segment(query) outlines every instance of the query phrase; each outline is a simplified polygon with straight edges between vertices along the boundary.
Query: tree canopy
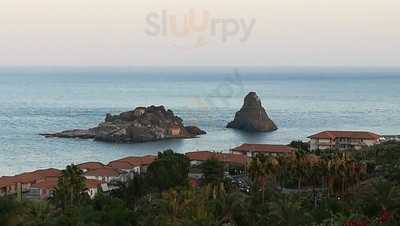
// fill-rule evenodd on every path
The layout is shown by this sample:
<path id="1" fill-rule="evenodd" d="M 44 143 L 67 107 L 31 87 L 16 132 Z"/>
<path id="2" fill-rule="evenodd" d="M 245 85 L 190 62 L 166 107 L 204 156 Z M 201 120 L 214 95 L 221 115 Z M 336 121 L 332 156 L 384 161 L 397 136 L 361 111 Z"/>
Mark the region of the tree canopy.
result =
<path id="1" fill-rule="evenodd" d="M 215 158 L 210 158 L 201 164 L 201 168 L 203 173 L 204 179 L 204 183 L 208 184 L 217 184 L 223 181 L 224 177 L 224 164 L 217 159 Z"/>
<path id="2" fill-rule="evenodd" d="M 158 158 L 153 162 L 149 165 L 147 172 L 151 184 L 160 191 L 164 191 L 174 187 L 182 186 L 186 186 L 188 182 L 188 175 L 189 171 L 190 163 L 187 157 L 183 154 L 176 153 L 171 150 L 166 150 L 166 151 L 158 153 Z"/>
<path id="3" fill-rule="evenodd" d="M 186 185 L 188 175 L 189 161 L 182 155 L 169 150 L 159 154 L 159 159 L 150 165 L 148 174 L 137 176 L 111 193 L 100 193 L 92 200 L 86 200 L 82 195 L 82 172 L 72 165 L 65 170 L 56 193 L 59 202 L 52 202 L 24 200 L 20 203 L 12 197 L 0 197 L 0 226 L 229 226 L 375 226 L 400 226 L 400 181 L 394 177 L 391 168 L 395 166 L 400 158 L 400 144 L 384 144 L 362 150 L 339 153 L 328 157 L 307 153 L 290 157 L 258 156 L 253 159 L 248 170 L 252 179 L 253 189 L 248 193 L 243 193 L 236 190 L 226 190 L 223 184 L 212 184 L 221 178 L 221 164 L 213 159 L 204 162 L 203 168 L 207 182 L 202 186 L 193 188 Z M 365 165 L 373 165 L 370 171 L 364 169 Z"/>

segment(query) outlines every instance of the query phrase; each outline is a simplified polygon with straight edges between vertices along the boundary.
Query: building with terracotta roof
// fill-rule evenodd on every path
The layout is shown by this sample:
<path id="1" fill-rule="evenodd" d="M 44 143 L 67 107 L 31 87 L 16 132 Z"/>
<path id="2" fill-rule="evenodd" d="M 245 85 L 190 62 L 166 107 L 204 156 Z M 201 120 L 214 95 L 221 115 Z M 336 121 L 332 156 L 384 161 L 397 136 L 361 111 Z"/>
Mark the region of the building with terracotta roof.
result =
<path id="1" fill-rule="evenodd" d="M 290 155 L 295 153 L 296 149 L 288 146 L 287 145 L 267 144 L 248 144 L 246 143 L 239 146 L 232 149 L 231 148 L 231 153 L 244 155 L 250 157 L 252 157 L 258 154 L 263 154 L 275 156 L 278 155 Z"/>
<path id="2" fill-rule="evenodd" d="M 144 156 L 132 156 L 120 159 L 114 161 L 123 162 L 127 162 L 133 166 L 135 166 L 135 173 L 144 173 L 146 172 L 148 167 L 151 163 L 157 159 L 157 156 L 151 155 L 148 155 Z"/>
<path id="3" fill-rule="evenodd" d="M 229 153 L 214 152 L 208 151 L 198 151 L 194 152 L 189 152 L 185 154 L 189 160 L 191 165 L 189 173 L 189 177 L 199 179 L 203 177 L 202 167 L 200 167 L 202 163 L 209 159 L 213 158 L 218 160 L 223 163 L 226 173 L 231 172 L 235 174 L 239 174 L 243 173 L 250 159 L 248 156 Z"/>
<path id="4" fill-rule="evenodd" d="M 220 158 L 223 158 L 220 160 L 226 163 L 230 163 L 228 164 L 234 165 L 247 166 L 248 162 L 249 164 L 250 158 L 247 156 L 243 155 L 239 155 L 231 153 L 222 153 Z"/>
<path id="5" fill-rule="evenodd" d="M 140 174 L 140 164 L 139 166 L 135 165 L 133 165 L 127 161 L 119 160 L 114 160 L 116 161 L 112 161 L 106 166 L 109 166 L 113 168 L 114 169 L 122 171 L 126 173 L 126 178 L 123 180 L 132 179 L 135 175 L 136 174 Z"/>
<path id="6" fill-rule="evenodd" d="M 55 189 L 57 186 L 58 182 L 58 178 L 48 178 L 44 180 L 34 184 L 30 187 L 30 191 L 27 193 L 25 197 L 29 199 L 40 199 L 44 200 L 54 196 Z"/>
<path id="7" fill-rule="evenodd" d="M 107 184 L 103 184 L 101 181 L 89 179 L 86 179 L 85 182 L 85 188 L 87 193 L 92 200 L 100 190 L 102 187 L 107 186 Z"/>
<path id="8" fill-rule="evenodd" d="M 248 161 L 248 157 L 244 155 L 240 155 L 229 153 L 223 153 L 207 151 L 197 151 L 195 152 L 189 152 L 185 154 L 190 161 L 191 165 L 194 166 L 199 165 L 205 161 L 211 158 L 215 158 L 222 162 L 226 164 L 244 166 L 246 165 Z"/>
<path id="9" fill-rule="evenodd" d="M 17 187 L 17 185 L 16 181 L 14 177 L 6 176 L 2 177 L 0 177 L 0 196 L 2 196 L 10 194 L 15 194 L 17 190 L 16 185 Z"/>
<path id="10" fill-rule="evenodd" d="M 151 164 L 151 163 L 157 159 L 157 156 L 151 155 L 145 155 L 147 156 L 142 156 L 141 161 L 141 166 L 147 166 Z"/>
<path id="11" fill-rule="evenodd" d="M 104 165 L 103 163 L 99 162 L 88 162 L 82 163 L 78 165 L 77 166 L 83 171 L 85 178 L 95 180 L 101 181 L 105 183 L 109 183 L 113 181 L 126 181 L 128 177 L 128 173 L 127 170 L 122 170 L 125 169 L 130 169 L 131 165 L 127 162 L 118 161 L 114 161 L 110 164 L 108 165 Z"/>
<path id="12" fill-rule="evenodd" d="M 324 131 L 319 133 L 309 136 L 310 142 L 310 150 L 347 150 L 352 149 L 359 150 L 359 149 L 377 144 L 380 142 L 380 135 L 371 132 L 359 131 Z"/>
<path id="13" fill-rule="evenodd" d="M 133 165 L 127 161 L 118 160 L 112 161 L 106 165 L 109 166 L 115 169 L 119 170 L 128 171 L 134 170 L 136 169 L 137 171 L 139 166 L 137 166 Z"/>
<path id="14" fill-rule="evenodd" d="M 146 165 L 150 165 L 153 161 L 157 159 L 157 156 L 151 155 L 148 155 L 144 156 L 132 156 L 121 159 L 118 160 L 122 161 L 126 161 L 133 165 L 139 166 Z"/>
<path id="15" fill-rule="evenodd" d="M 16 180 L 21 183 L 26 184 L 31 184 L 44 179 L 52 177 L 58 177 L 62 175 L 62 171 L 57 169 L 51 168 L 47 169 L 42 169 L 31 172 L 23 173 L 15 176 Z"/>
<path id="16" fill-rule="evenodd" d="M 30 190 L 31 185 L 42 181 L 48 178 L 56 178 L 62 175 L 61 171 L 57 169 L 49 168 L 51 169 L 44 169 L 38 170 L 31 172 L 23 173 L 18 175 L 7 177 L 1 177 L 0 180 L 0 195 L 4 195 L 15 194 L 20 189 L 21 192 L 26 192 Z M 20 186 L 18 190 L 17 187 Z"/>
<path id="17" fill-rule="evenodd" d="M 87 162 L 83 163 L 76 165 L 84 172 L 86 172 L 90 170 L 95 170 L 101 168 L 103 168 L 105 165 L 103 163 L 99 162 Z"/>
<path id="18" fill-rule="evenodd" d="M 26 198 L 31 199 L 38 199 L 45 200 L 54 196 L 57 186 L 58 182 L 58 178 L 48 178 L 44 180 L 39 182 L 32 185 L 29 192 L 25 195 Z M 89 196 L 89 197 L 93 199 L 98 192 L 101 187 L 102 183 L 101 181 L 96 180 L 86 179 L 85 182 L 85 191 Z"/>
<path id="19" fill-rule="evenodd" d="M 90 170 L 84 173 L 85 178 L 89 179 L 96 180 L 106 183 L 110 183 L 114 181 L 125 181 L 125 173 L 120 170 L 114 168 L 109 166 L 103 166 L 105 167 L 101 168 Z"/>
<path id="20" fill-rule="evenodd" d="M 189 159 L 191 166 L 195 166 L 199 165 L 205 161 L 212 158 L 216 158 L 216 154 L 217 155 L 215 152 L 207 151 L 196 151 L 194 152 L 188 152 L 185 154 L 188 159 Z"/>

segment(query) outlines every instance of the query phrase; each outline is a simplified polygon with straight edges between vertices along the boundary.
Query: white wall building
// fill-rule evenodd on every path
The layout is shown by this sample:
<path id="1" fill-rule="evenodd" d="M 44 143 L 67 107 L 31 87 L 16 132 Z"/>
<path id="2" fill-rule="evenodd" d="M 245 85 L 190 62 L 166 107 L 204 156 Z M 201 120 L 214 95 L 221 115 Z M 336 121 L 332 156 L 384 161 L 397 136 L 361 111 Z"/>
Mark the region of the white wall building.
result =
<path id="1" fill-rule="evenodd" d="M 371 132 L 355 131 L 324 131 L 319 133 L 309 136 L 310 142 L 310 150 L 314 151 L 317 150 L 348 150 L 353 149 L 358 150 L 364 147 L 368 147 L 377 144 L 379 144 L 380 140 L 380 135 Z"/>

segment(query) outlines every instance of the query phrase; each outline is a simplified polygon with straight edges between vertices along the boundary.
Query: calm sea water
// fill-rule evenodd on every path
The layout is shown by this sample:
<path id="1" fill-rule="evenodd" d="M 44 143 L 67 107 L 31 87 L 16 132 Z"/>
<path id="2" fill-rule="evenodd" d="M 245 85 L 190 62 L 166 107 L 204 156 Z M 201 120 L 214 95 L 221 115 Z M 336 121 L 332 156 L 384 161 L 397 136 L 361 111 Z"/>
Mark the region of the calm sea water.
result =
<path id="1" fill-rule="evenodd" d="M 61 168 L 68 164 L 86 161 L 101 161 L 105 162 L 125 156 L 151 154 L 170 148 L 180 152 L 199 150 L 214 150 L 223 151 L 245 142 L 254 143 L 287 143 L 292 140 L 305 139 L 309 135 L 320 130 L 333 129 L 369 130 L 384 134 L 400 134 L 400 70 L 390 69 L 350 69 L 318 68 L 314 69 L 300 68 L 282 69 L 221 67 L 217 68 L 139 68 L 28 68 L 0 68 L 0 175 L 9 175 L 39 168 L 52 167 Z M 150 105 L 164 105 L 181 117 L 187 125 L 196 125 L 206 130 L 208 134 L 200 138 L 188 140 L 175 140 L 138 144 L 111 144 L 87 140 L 47 139 L 37 135 L 41 133 L 60 131 L 64 129 L 93 127 L 103 120 L 107 112 L 117 113 L 135 108 Z M 226 123 L 233 119 L 234 113 L 241 107 L 244 96 L 250 91 L 256 91 L 260 97 L 270 116 L 280 128 L 276 132 L 260 134 L 249 134 L 225 128 Z"/>

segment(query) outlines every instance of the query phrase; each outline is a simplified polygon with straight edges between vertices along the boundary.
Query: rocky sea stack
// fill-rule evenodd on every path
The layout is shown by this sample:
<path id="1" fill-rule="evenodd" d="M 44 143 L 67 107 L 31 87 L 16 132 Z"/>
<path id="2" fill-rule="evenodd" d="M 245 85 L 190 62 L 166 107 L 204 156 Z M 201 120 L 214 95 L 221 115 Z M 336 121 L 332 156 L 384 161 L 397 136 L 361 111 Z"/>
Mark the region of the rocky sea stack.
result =
<path id="1" fill-rule="evenodd" d="M 275 124 L 268 116 L 265 109 L 262 106 L 260 99 L 255 92 L 250 92 L 244 99 L 244 103 L 240 111 L 236 112 L 234 120 L 232 122 L 228 123 L 227 128 L 233 128 L 242 130 L 250 132 L 268 132 L 272 131 L 277 130 L 277 126 Z"/>
<path id="2" fill-rule="evenodd" d="M 101 123 L 96 127 L 88 129 L 79 129 L 69 130 L 57 133 L 47 134 L 40 134 L 46 137 L 73 138 L 90 139 L 107 142 L 128 143 L 134 143 L 154 141 L 168 139 L 174 139 L 193 138 L 206 132 L 194 126 L 185 127 L 181 118 L 175 116 L 171 110 L 166 110 L 164 106 L 151 106 L 149 107 L 138 107 L 132 111 L 124 112 L 118 115 L 107 114 L 104 122 Z"/>

